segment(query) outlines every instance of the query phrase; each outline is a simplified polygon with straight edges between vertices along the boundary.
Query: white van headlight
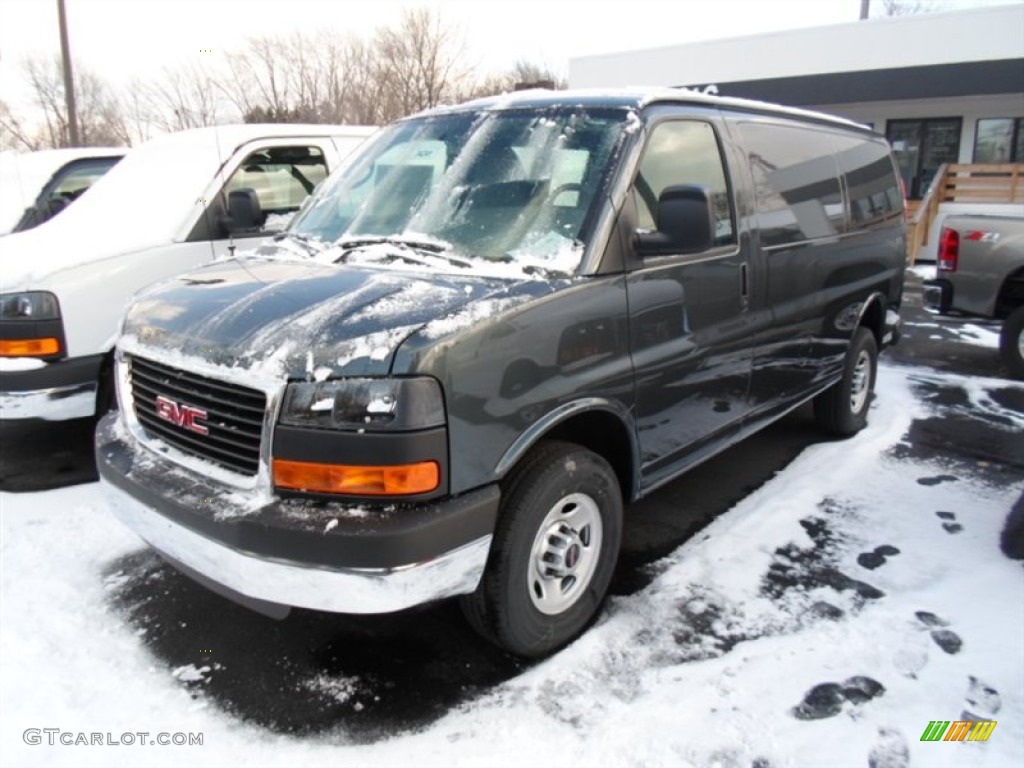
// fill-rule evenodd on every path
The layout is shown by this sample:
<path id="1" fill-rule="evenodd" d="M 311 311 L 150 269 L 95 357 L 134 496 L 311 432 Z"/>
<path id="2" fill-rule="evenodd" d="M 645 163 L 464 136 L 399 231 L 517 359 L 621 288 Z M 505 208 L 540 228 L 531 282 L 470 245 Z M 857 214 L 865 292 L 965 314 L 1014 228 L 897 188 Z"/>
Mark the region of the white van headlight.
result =
<path id="1" fill-rule="evenodd" d="M 59 304 L 55 295 L 49 292 L 37 291 L 15 293 L 0 294 L 0 319 L 48 320 L 60 319 Z"/>

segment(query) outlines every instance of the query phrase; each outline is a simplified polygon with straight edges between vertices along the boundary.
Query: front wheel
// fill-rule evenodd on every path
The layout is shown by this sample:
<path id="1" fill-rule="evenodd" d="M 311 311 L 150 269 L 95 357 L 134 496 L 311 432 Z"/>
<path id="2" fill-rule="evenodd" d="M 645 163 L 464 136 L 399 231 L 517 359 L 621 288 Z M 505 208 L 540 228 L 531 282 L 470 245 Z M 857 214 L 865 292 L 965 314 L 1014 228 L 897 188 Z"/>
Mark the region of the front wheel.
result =
<path id="1" fill-rule="evenodd" d="M 543 443 L 526 458 L 503 487 L 502 509 L 486 570 L 477 591 L 463 598 L 463 610 L 472 627 L 501 648 L 525 657 L 540 657 L 553 652 L 579 635 L 597 613 L 611 580 L 621 541 L 622 519 L 621 491 L 613 469 L 602 457 L 575 444 L 556 442 Z"/>
<path id="2" fill-rule="evenodd" d="M 841 380 L 814 399 L 814 409 L 816 420 L 827 431 L 838 436 L 849 436 L 858 432 L 866 426 L 868 412 L 877 372 L 878 348 L 874 335 L 866 327 L 859 327 L 855 332 L 848 349 Z"/>
<path id="3" fill-rule="evenodd" d="M 1024 305 L 1013 311 L 1005 320 L 1000 335 L 1000 351 L 1005 364 L 1009 370 L 1011 376 L 1017 379 L 1024 379 Z"/>

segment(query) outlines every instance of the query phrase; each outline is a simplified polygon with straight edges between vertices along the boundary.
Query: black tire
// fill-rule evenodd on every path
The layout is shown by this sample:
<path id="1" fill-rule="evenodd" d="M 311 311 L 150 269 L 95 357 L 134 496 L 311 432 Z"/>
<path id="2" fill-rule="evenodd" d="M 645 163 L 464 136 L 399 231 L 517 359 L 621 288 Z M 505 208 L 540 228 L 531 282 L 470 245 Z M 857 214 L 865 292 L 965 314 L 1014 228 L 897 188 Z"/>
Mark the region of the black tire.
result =
<path id="1" fill-rule="evenodd" d="M 615 567 L 621 541 L 623 500 L 617 478 L 607 460 L 573 443 L 544 442 L 528 454 L 503 485 L 502 507 L 485 573 L 476 591 L 462 599 L 463 612 L 474 629 L 497 646 L 523 657 L 538 658 L 551 653 L 577 637 L 595 617 L 605 595 Z"/>
<path id="2" fill-rule="evenodd" d="M 1000 337 L 1000 349 L 1003 360 L 1011 376 L 1016 379 L 1024 379 L 1024 337 L 1024 305 L 1013 311 L 1005 320 L 1002 327 Z"/>
<path id="3" fill-rule="evenodd" d="M 836 436 L 851 436 L 865 427 L 877 373 L 878 359 L 877 341 L 871 331 L 864 327 L 858 327 L 854 334 L 847 352 L 841 380 L 814 399 L 814 411 L 816 420 L 823 429 Z"/>

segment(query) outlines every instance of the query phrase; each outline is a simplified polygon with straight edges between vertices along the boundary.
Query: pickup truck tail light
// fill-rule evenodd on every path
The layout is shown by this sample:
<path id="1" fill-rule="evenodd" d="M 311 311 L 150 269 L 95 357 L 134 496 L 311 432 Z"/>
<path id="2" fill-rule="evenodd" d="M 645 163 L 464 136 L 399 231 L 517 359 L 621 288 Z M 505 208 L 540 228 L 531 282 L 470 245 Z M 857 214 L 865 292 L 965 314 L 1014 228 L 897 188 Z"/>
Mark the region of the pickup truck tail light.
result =
<path id="1" fill-rule="evenodd" d="M 956 271 L 958 266 L 959 246 L 960 237 L 957 231 L 949 228 L 943 228 L 940 235 L 938 247 L 937 270 L 940 272 L 951 272 Z"/>

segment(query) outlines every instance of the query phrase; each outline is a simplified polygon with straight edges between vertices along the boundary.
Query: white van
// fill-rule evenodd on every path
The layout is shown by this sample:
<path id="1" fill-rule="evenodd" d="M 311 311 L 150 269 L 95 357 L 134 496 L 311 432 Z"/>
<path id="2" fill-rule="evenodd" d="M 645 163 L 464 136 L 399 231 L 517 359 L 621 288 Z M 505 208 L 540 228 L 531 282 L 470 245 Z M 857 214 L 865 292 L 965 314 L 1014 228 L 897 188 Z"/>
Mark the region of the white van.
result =
<path id="1" fill-rule="evenodd" d="M 311 125 L 233 125 L 197 129 L 159 137 L 133 150 L 62 215 L 34 229 L 0 238 L 0 418 L 60 420 L 91 416 L 108 403 L 110 354 L 125 305 L 139 288 L 239 250 L 254 247 L 282 229 L 317 184 L 375 129 L 371 127 Z"/>
<path id="2" fill-rule="evenodd" d="M 122 147 L 87 147 L 41 150 L 32 152 L 0 151 L 0 236 L 29 229 L 43 223 L 59 213 L 74 201 L 123 157 L 129 149 Z"/>

